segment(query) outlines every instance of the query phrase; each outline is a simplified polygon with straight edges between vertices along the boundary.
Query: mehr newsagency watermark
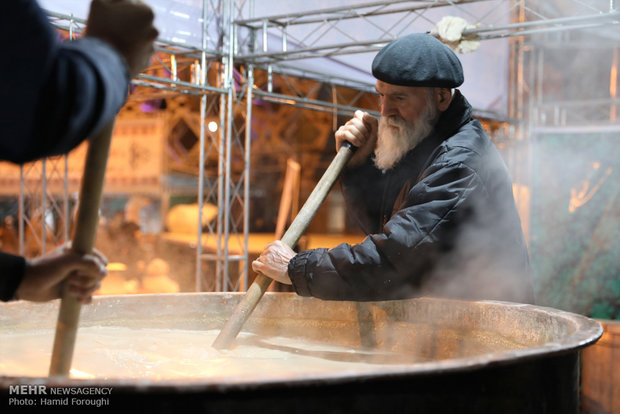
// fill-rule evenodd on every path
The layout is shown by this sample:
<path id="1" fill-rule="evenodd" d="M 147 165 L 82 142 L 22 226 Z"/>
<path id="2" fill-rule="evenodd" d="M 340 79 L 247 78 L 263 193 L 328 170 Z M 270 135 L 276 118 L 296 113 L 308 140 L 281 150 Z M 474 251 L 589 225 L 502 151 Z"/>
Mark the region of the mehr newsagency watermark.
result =
<path id="1" fill-rule="evenodd" d="M 8 406 L 15 406 L 48 407 L 61 406 L 106 407 L 110 406 L 110 399 L 112 392 L 112 387 L 84 387 L 80 386 L 73 387 L 69 386 L 59 387 L 55 387 L 43 385 L 9 385 L 8 392 Z"/>

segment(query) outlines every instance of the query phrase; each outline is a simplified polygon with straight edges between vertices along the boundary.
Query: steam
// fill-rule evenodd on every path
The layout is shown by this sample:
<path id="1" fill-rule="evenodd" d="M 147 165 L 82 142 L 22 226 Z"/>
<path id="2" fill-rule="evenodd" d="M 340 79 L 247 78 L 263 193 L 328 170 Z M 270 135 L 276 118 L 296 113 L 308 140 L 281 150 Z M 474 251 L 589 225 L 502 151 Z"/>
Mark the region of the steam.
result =
<path id="1" fill-rule="evenodd" d="M 531 254 L 537 286 L 537 300 L 543 305 L 605 319 L 620 318 L 620 307 L 618 301 L 620 283 L 617 240 L 620 236 L 618 217 L 619 168 L 617 145 L 618 131 L 597 131 L 596 126 L 548 130 L 540 129 L 532 145 L 533 167 L 537 172 L 533 182 L 532 207 Z"/>

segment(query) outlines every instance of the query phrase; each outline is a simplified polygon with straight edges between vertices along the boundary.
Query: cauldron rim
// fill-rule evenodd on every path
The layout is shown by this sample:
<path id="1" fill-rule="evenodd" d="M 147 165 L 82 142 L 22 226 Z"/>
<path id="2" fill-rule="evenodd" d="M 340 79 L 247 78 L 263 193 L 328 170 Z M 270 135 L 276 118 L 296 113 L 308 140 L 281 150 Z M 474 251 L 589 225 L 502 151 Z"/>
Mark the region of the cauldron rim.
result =
<path id="1" fill-rule="evenodd" d="M 559 318 L 574 325 L 575 331 L 560 340 L 522 349 L 489 353 L 477 356 L 407 364 L 382 365 L 380 370 L 372 372 L 336 372 L 304 375 L 300 377 L 268 378 L 215 377 L 162 379 L 118 378 L 81 379 L 58 377 L 34 377 L 0 376 L 0 389 L 7 389 L 10 385 L 21 384 L 43 384 L 50 387 L 112 387 L 116 390 L 123 390 L 131 392 L 147 392 L 178 391 L 182 388 L 184 392 L 249 390 L 278 385 L 286 386 L 319 384 L 325 382 L 332 383 L 358 381 L 381 378 L 387 379 L 392 378 L 437 375 L 479 370 L 522 363 L 528 361 L 571 353 L 594 343 L 603 335 L 603 328 L 598 322 L 585 316 L 553 308 L 535 305 L 489 300 L 468 302 L 492 306 L 510 306 Z M 222 298 L 242 298 L 243 292 L 192 292 L 188 293 L 95 296 L 93 303 L 121 300 L 131 297 L 166 299 L 216 296 Z M 416 298 L 404 300 L 423 300 L 456 302 L 460 300 L 439 298 Z M 276 292 L 269 292 L 264 296 L 292 295 L 296 294 Z M 7 307 L 20 306 L 20 301 L 2 304 Z M 303 298 L 303 300 L 320 300 L 313 298 Z"/>

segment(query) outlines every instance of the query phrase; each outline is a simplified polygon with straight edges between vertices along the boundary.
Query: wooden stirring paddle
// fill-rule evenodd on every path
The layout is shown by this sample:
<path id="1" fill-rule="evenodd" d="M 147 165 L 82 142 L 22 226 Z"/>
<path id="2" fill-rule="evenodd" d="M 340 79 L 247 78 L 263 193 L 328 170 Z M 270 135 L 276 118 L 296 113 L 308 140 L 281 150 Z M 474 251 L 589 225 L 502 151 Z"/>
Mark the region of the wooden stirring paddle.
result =
<path id="1" fill-rule="evenodd" d="M 75 234 L 71 246 L 72 250 L 80 254 L 89 254 L 93 250 L 99 219 L 99 211 L 104 183 L 105 173 L 114 125 L 113 120 L 90 140 L 82 179 Z M 64 283 L 56 330 L 49 373 L 50 376 L 67 376 L 70 371 L 78 325 L 81 306 L 77 299 L 68 293 L 68 283 Z"/>
<path id="2" fill-rule="evenodd" d="M 350 143 L 345 142 L 340 149 L 284 235 L 280 241 L 292 248 L 296 245 L 299 239 L 308 226 L 328 194 L 340 173 L 356 149 Z M 212 346 L 217 349 L 225 349 L 230 346 L 238 334 L 271 283 L 272 279 L 259 273 L 242 299 L 234 310 L 232 315 L 218 335 Z"/>

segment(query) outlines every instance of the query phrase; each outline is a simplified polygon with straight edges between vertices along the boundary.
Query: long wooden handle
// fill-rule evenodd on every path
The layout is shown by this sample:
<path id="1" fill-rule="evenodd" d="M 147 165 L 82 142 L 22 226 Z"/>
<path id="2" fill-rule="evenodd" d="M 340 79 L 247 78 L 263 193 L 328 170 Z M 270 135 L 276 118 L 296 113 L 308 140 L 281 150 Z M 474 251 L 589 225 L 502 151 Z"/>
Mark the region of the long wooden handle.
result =
<path id="1" fill-rule="evenodd" d="M 96 135 L 91 138 L 88 149 L 82 181 L 75 232 L 72 243 L 72 250 L 80 254 L 87 254 L 92 252 L 94 246 L 99 218 L 99 211 L 104 183 L 106 167 L 114 124 L 114 122 L 110 122 Z M 50 376 L 67 376 L 70 371 L 81 307 L 77 299 L 69 294 L 67 282 L 63 287 L 49 373 Z"/>
<path id="2" fill-rule="evenodd" d="M 340 173 L 354 152 L 354 147 L 347 143 L 342 146 L 294 220 L 281 239 L 282 242 L 292 248 L 294 247 L 322 204 Z M 236 337 L 273 280 L 259 273 L 252 284 L 215 340 L 212 346 L 217 349 L 225 349 L 229 347 Z"/>

